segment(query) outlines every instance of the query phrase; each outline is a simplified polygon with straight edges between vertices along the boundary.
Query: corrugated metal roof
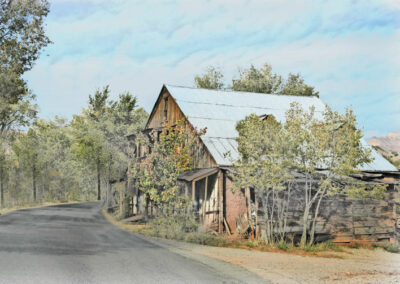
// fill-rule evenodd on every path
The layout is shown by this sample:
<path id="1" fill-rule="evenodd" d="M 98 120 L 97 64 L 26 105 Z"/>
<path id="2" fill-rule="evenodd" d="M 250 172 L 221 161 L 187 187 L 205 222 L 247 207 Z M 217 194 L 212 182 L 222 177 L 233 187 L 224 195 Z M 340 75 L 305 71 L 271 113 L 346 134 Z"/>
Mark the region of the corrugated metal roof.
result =
<path id="1" fill-rule="evenodd" d="M 165 86 L 176 101 L 183 112 L 187 117 L 191 124 L 199 129 L 207 128 L 206 134 L 201 137 L 206 146 L 218 164 L 229 166 L 239 156 L 235 139 L 238 135 L 236 129 L 236 123 L 252 113 L 259 115 L 272 114 L 279 121 L 284 121 L 286 112 L 290 107 L 291 102 L 298 102 L 302 108 L 307 110 L 311 107 L 314 107 L 317 115 L 321 115 L 325 109 L 325 105 L 318 97 L 291 96 L 242 92 L 219 90 L 213 90 L 167 85 Z M 397 171 L 397 169 L 373 149 L 372 154 L 374 161 L 361 167 L 360 170 L 371 171 Z M 363 140 L 364 146 L 369 147 L 369 145 Z"/>

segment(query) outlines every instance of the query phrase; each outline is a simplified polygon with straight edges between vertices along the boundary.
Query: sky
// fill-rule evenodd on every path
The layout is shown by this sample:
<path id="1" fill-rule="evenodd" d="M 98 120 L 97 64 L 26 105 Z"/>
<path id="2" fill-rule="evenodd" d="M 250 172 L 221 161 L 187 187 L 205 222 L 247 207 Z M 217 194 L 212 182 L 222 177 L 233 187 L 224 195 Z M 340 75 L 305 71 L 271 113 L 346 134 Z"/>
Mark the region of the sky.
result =
<path id="1" fill-rule="evenodd" d="M 274 72 L 287 76 L 288 72 L 301 74 L 307 84 L 315 86 L 322 100 L 336 110 L 343 112 L 347 106 L 353 108 L 366 137 L 385 135 L 389 132 L 400 131 L 400 0 L 361 1 L 331 0 L 322 1 L 268 0 L 203 0 L 187 1 L 163 0 L 130 1 L 114 0 L 51 0 L 51 11 L 46 20 L 47 32 L 53 44 L 46 48 L 32 70 L 25 75 L 30 87 L 36 95 L 41 117 L 48 118 L 58 115 L 70 118 L 88 104 L 88 95 L 106 85 L 110 86 L 113 98 L 117 98 L 119 93 L 128 91 L 137 97 L 140 105 L 150 111 L 164 83 L 185 86 L 194 86 L 193 76 L 203 73 L 209 65 L 220 67 L 223 72 L 228 86 L 240 67 L 245 68 L 252 64 L 259 68 L 265 63 L 271 64 Z"/>

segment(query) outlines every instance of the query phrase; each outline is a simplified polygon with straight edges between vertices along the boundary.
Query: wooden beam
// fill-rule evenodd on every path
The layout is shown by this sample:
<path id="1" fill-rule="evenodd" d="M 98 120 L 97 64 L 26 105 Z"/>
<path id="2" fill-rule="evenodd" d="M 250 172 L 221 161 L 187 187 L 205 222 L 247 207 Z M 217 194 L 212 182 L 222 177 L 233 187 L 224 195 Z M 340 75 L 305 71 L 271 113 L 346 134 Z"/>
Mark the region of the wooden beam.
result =
<path id="1" fill-rule="evenodd" d="M 218 232 L 221 233 L 223 232 L 223 228 L 224 224 L 223 223 L 224 219 L 223 204 L 223 190 L 224 190 L 223 186 L 224 182 L 223 180 L 224 176 L 222 171 L 221 169 L 218 173 L 218 206 L 219 212 L 218 221 Z"/>
<path id="2" fill-rule="evenodd" d="M 195 199 L 195 185 L 196 181 L 192 181 L 192 200 L 194 203 Z"/>
<path id="3" fill-rule="evenodd" d="M 231 236 L 231 233 L 228 225 L 225 218 L 223 220 L 226 230 L 229 236 L 230 234 Z"/>
<path id="4" fill-rule="evenodd" d="M 205 221 L 206 206 L 207 202 L 208 185 L 208 175 L 205 179 L 204 195 L 203 208 L 203 225 Z"/>

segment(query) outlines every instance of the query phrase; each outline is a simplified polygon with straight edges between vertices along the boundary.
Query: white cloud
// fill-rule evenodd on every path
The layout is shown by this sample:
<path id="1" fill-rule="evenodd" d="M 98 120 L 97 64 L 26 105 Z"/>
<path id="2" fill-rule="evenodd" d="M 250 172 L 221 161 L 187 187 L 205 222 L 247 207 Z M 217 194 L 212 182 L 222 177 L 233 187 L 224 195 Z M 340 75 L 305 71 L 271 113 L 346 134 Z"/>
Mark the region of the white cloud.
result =
<path id="1" fill-rule="evenodd" d="M 399 81 L 400 45 L 399 20 L 395 21 L 396 1 L 387 1 L 386 7 L 375 1 L 327 1 L 317 6 L 314 1 L 238 1 L 154 1 L 103 1 L 53 0 L 53 8 L 48 23 L 49 34 L 55 44 L 47 49 L 50 57 L 43 57 L 27 76 L 33 89 L 39 94 L 38 101 L 45 116 L 60 113 L 70 115 L 79 111 L 87 103 L 87 96 L 97 88 L 110 83 L 114 95 L 127 89 L 138 96 L 140 101 L 149 111 L 163 83 L 172 83 L 191 86 L 193 75 L 200 73 L 209 65 L 221 65 L 228 79 L 235 74 L 238 66 L 260 65 L 265 62 L 270 62 L 278 73 L 299 72 L 320 91 L 323 100 L 339 109 L 352 104 L 367 130 L 388 129 L 400 130 L 400 114 L 395 113 L 396 106 L 400 105 L 399 97 L 388 94 L 400 91 Z M 381 101 L 375 102 L 376 96 L 381 96 Z"/>

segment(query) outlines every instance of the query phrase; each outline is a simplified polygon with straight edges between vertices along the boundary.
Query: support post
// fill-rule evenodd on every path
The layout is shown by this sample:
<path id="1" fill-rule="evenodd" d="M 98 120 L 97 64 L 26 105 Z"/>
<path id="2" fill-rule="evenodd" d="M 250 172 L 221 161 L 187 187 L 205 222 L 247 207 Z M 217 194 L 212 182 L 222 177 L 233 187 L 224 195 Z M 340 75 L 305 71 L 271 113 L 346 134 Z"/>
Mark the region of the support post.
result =
<path id="1" fill-rule="evenodd" d="M 203 226 L 205 222 L 205 219 L 207 208 L 206 209 L 207 201 L 208 185 L 208 175 L 205 179 L 205 189 L 204 193 L 203 210 Z"/>
<path id="2" fill-rule="evenodd" d="M 223 232 L 224 224 L 223 225 L 224 221 L 223 202 L 223 189 L 224 191 L 223 184 L 223 178 L 224 178 L 222 170 L 221 169 L 218 173 L 218 203 L 219 217 L 218 228 L 218 232 L 221 233 Z"/>
<path id="3" fill-rule="evenodd" d="M 192 182 L 192 203 L 193 211 L 192 211 L 194 215 L 196 209 L 195 206 L 195 183 L 197 182 L 193 181 Z"/>

